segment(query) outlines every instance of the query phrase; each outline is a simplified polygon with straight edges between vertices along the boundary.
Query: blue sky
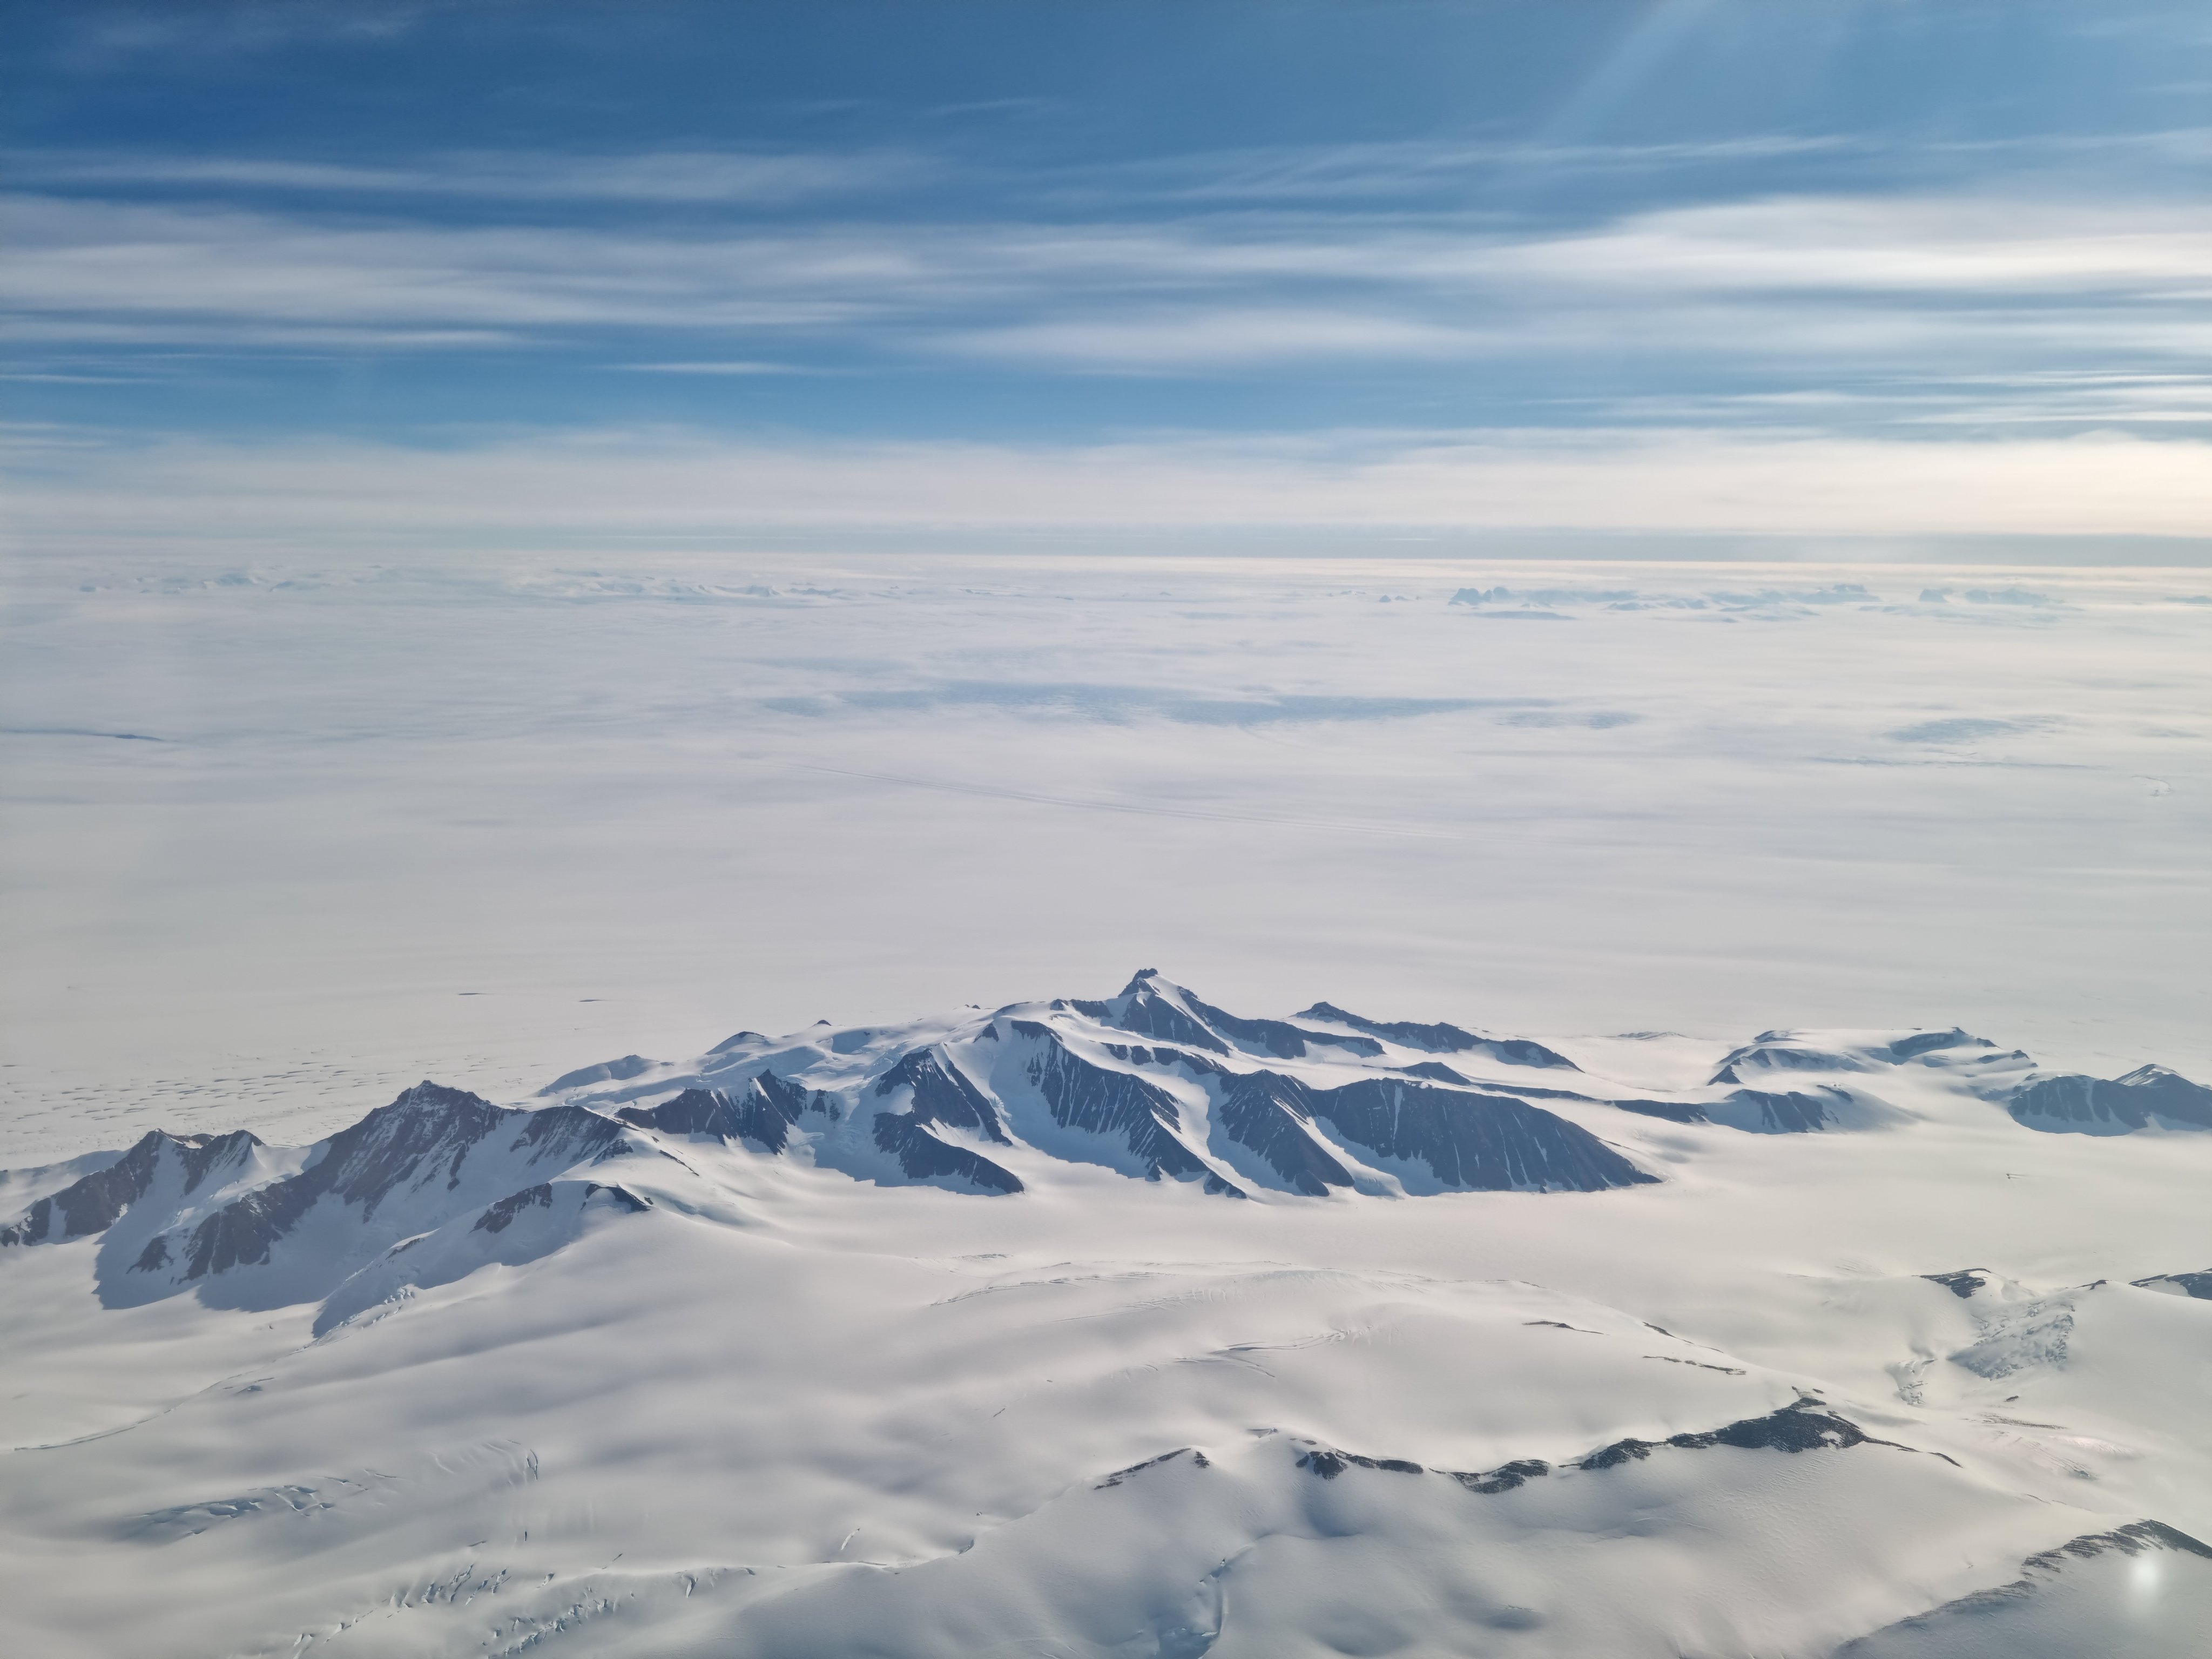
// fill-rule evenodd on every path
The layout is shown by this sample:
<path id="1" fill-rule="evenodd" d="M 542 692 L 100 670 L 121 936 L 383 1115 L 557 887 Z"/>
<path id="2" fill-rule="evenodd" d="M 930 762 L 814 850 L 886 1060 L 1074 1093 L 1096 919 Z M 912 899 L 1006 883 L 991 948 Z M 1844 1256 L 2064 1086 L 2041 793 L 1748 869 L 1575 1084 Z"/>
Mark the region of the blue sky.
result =
<path id="1" fill-rule="evenodd" d="M 1387 520 L 1403 465 L 1534 446 L 1586 481 L 1613 454 L 1654 527 L 1706 523 L 1635 483 L 1693 450 L 1721 480 L 1747 451 L 1862 490 L 1894 451 L 1949 479 L 1891 528 L 2032 533 L 2036 514 L 1970 507 L 2014 477 L 2127 477 L 2136 507 L 2048 522 L 2068 533 L 2190 534 L 2212 412 L 2212 23 L 2200 6 L 1875 0 L 1571 0 L 1571 3 L 319 4 L 9 7 L 0 370 L 15 464 L 33 479 L 29 524 L 70 491 L 112 489 L 100 467 L 157 451 L 173 480 L 316 464 L 308 487 L 398 450 L 451 457 L 592 454 L 857 469 L 854 489 L 891 489 L 883 514 L 962 515 L 882 483 L 886 454 L 927 473 L 931 445 L 1006 461 L 1045 498 L 1069 468 L 1118 468 L 1111 497 L 1176 457 L 1200 521 L 1267 520 L 1267 471 L 1358 471 L 1366 495 L 1323 513 Z M 1497 507 L 1450 488 L 1413 518 L 1538 524 L 1587 520 L 1586 483 Z"/>

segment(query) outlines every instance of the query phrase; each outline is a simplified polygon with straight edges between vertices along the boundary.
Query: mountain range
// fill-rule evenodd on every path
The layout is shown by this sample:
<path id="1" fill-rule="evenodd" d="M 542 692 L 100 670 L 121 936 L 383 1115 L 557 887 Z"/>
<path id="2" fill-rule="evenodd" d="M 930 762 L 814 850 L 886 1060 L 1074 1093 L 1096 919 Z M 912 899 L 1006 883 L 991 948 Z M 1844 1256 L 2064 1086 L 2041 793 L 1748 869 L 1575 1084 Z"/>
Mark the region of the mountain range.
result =
<path id="1" fill-rule="evenodd" d="M 0 1275 L 22 1417 L 0 1467 L 0 1516 L 23 1577 L 0 1621 L 21 1652 L 822 1655 L 1774 1654 L 1905 1659 L 2120 1651 L 2182 1656 L 2212 1616 L 2212 1447 L 2189 1429 L 2212 1316 L 2212 1237 L 2130 1198 L 2154 1167 L 2184 1181 L 2212 1146 L 2212 1091 L 2153 1064 L 2111 1080 L 2056 1073 L 1963 1030 L 1767 1031 L 1733 1048 L 1659 1032 L 1540 1042 L 1313 1004 L 1285 1018 L 1235 1016 L 1149 969 L 1109 999 L 1036 1001 L 899 1024 L 736 1034 L 691 1060 L 598 1062 L 509 1105 L 426 1081 L 320 1140 L 173 1133 L 1 1179 Z M 2025 1202 L 2057 1195 L 2112 1267 L 2064 1283 Z M 1850 1241 L 1887 1259 L 1976 1244 L 1984 1259 L 1811 1264 Z"/>

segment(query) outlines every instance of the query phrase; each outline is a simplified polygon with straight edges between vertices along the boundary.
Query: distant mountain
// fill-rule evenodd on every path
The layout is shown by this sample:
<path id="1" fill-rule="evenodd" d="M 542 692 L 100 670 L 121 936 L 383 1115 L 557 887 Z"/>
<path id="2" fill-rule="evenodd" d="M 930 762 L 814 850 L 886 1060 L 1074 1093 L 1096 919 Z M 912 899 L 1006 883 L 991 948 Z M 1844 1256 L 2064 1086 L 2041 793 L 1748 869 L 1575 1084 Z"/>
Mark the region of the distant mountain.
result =
<path id="1" fill-rule="evenodd" d="M 742 1031 L 687 1065 L 630 1056 L 568 1072 L 539 1092 L 554 1104 L 509 1108 L 426 1081 L 325 1141 L 274 1149 L 244 1130 L 215 1136 L 149 1133 L 125 1152 L 41 1197 L 0 1231 L 0 1247 L 98 1237 L 101 1299 L 132 1306 L 188 1291 L 213 1305 L 260 1309 L 309 1301 L 353 1310 L 416 1285 L 559 1247 L 594 1214 L 647 1208 L 605 1169 L 628 1158 L 683 1161 L 684 1146 L 707 1142 L 884 1185 L 921 1184 L 997 1199 L 1100 1171 L 1229 1198 L 1419 1197 L 1455 1192 L 1600 1193 L 1654 1185 L 1662 1177 L 1612 1136 L 1638 1117 L 1766 1134 L 1873 1129 L 1911 1118 L 1867 1086 L 1907 1066 L 1974 1099 L 1996 1095 L 2021 1122 L 2041 1128 L 2212 1125 L 2212 1092 L 2154 1066 L 2110 1082 L 2070 1076 L 2013 1080 L 2027 1060 L 1960 1030 L 1857 1034 L 1767 1032 L 1725 1055 L 1709 1084 L 1662 1097 L 1609 1084 L 1552 1046 L 1435 1023 L 1376 1020 L 1319 1001 L 1289 1019 L 1238 1017 L 1148 969 L 1107 1000 L 1056 1000 L 887 1029 L 815 1027 L 781 1039 Z"/>
<path id="2" fill-rule="evenodd" d="M 2008 1106 L 2015 1120 L 2032 1128 L 2100 1133 L 2124 1133 L 2151 1127 L 2198 1129 L 2212 1128 L 2212 1089 L 2194 1083 L 2163 1066 L 2146 1065 L 2115 1079 L 2100 1079 L 2075 1073 L 2036 1077 L 2011 1095 Z"/>

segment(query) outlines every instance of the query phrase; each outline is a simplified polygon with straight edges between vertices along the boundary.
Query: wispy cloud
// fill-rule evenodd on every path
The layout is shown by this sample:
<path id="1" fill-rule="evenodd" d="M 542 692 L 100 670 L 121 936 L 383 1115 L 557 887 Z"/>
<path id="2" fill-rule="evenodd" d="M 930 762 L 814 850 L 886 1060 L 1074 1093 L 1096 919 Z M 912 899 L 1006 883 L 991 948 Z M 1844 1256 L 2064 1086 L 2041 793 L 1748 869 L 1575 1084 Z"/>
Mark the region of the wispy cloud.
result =
<path id="1" fill-rule="evenodd" d="M 1767 534 L 1811 538 L 2080 535 L 2206 538 L 2212 518 L 2212 441 L 2117 437 L 1923 441 L 1715 431 L 1342 432 L 1296 439 L 1224 440 L 1176 434 L 1110 444 L 1017 446 L 953 442 L 736 441 L 694 430 L 661 429 L 512 437 L 438 449 L 329 441 L 273 444 L 176 438 L 130 444 L 37 429 L 4 438 L 9 532 L 24 550 L 151 538 L 247 546 L 264 542 L 332 549 L 697 540 L 789 531 L 1139 530 L 1401 526 Z"/>
<path id="2" fill-rule="evenodd" d="M 786 343 L 793 335 L 880 351 L 951 353 L 1066 368 L 1146 371 L 1339 358 L 1601 352 L 1628 356 L 1692 353 L 1866 374 L 1943 358 L 1952 374 L 2088 366 L 2121 356 L 2131 369 L 2200 362 L 2212 338 L 2212 215 L 2198 204 L 2053 202 L 2022 198 L 1852 199 L 1790 198 L 1626 215 L 1577 234 L 1537 234 L 1431 216 L 1206 216 L 1139 223 L 826 224 L 684 232 L 579 225 L 495 226 L 333 219 L 241 209 L 19 195 L 0 205 L 13 254 L 0 275 L 7 329 L 18 338 L 323 345 L 344 340 L 454 346 L 605 331 Z"/>
<path id="3" fill-rule="evenodd" d="M 627 363 L 616 366 L 625 372 L 729 376 L 775 375 L 810 372 L 802 366 L 770 362 L 747 360 L 709 360 Z"/>
<path id="4" fill-rule="evenodd" d="M 276 193 L 319 198 L 457 198 L 538 203 L 574 202 L 661 206 L 719 204 L 758 206 L 915 185 L 939 169 L 935 161 L 917 152 L 883 150 L 846 154 L 778 151 L 654 151 L 612 156 L 465 150 L 422 156 L 404 165 L 373 165 L 288 159 L 144 155 L 125 151 L 53 151 L 14 152 L 6 157 L 7 170 L 20 185 L 75 187 L 153 186 L 229 192 Z"/>

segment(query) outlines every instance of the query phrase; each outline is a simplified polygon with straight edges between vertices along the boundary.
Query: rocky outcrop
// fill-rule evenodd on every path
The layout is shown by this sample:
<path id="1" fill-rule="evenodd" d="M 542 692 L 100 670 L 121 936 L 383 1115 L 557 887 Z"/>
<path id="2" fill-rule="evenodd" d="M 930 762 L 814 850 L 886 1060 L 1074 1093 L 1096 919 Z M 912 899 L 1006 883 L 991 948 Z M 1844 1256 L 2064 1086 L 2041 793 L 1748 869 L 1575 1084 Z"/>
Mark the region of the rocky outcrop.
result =
<path id="1" fill-rule="evenodd" d="M 984 1156 L 932 1133 L 932 1126 L 970 1130 L 997 1144 L 1011 1145 L 994 1103 L 964 1074 L 927 1048 L 908 1053 L 877 1081 L 873 1092 L 880 1098 L 904 1087 L 911 1095 L 905 1112 L 877 1114 L 871 1132 L 877 1149 L 895 1158 L 903 1175 L 915 1181 L 953 1180 L 987 1193 L 1007 1194 L 1023 1192 L 1024 1185 L 1012 1173 Z"/>
<path id="2" fill-rule="evenodd" d="M 2026 1127 L 2040 1129 L 2114 1133 L 2141 1129 L 2156 1123 L 2167 1127 L 2212 1128 L 2212 1089 L 2198 1085 L 2165 1066 L 2148 1064 L 2116 1079 L 2100 1079 L 2075 1073 L 2033 1079 L 2013 1093 L 2007 1105 L 2014 1118 Z"/>
<path id="3" fill-rule="evenodd" d="M 1058 1125 L 1113 1139 L 1126 1147 L 1144 1166 L 1147 1178 L 1216 1180 L 1212 1172 L 1181 1138 L 1180 1107 L 1175 1097 L 1158 1085 L 1135 1074 L 1094 1064 L 1074 1053 L 1048 1027 L 1034 1021 L 1012 1021 L 1012 1030 L 1037 1044 L 1024 1070 Z"/>
<path id="4" fill-rule="evenodd" d="M 1507 1064 L 1577 1070 L 1571 1059 L 1529 1039 L 1490 1039 L 1446 1023 L 1382 1022 L 1363 1018 L 1322 1000 L 1300 1012 L 1296 1018 L 1339 1024 L 1403 1046 L 1431 1052 L 1479 1053 Z"/>
<path id="5" fill-rule="evenodd" d="M 1223 1091 L 1223 1119 L 1231 1133 L 1289 1174 L 1298 1191 L 1317 1191 L 1352 1183 L 1352 1177 L 1304 1128 L 1310 1121 L 1325 1122 L 1336 1138 L 1386 1159 L 1421 1164 L 1442 1187 L 1462 1190 L 1598 1190 L 1656 1181 L 1587 1130 L 1519 1099 L 1381 1077 L 1365 1079 L 1335 1089 L 1316 1089 L 1280 1073 L 1255 1073 L 1232 1079 Z M 1309 1158 L 1298 1142 L 1314 1143 L 1316 1156 Z"/>
<path id="6" fill-rule="evenodd" d="M 301 1172 L 248 1193 L 196 1224 L 179 1245 L 160 1238 L 149 1242 L 136 1268 L 179 1267 L 186 1282 L 269 1261 L 273 1248 L 326 1197 L 355 1210 L 365 1223 L 398 1195 L 453 1192 L 461 1186 L 464 1166 L 482 1148 L 505 1164 L 563 1168 L 604 1155 L 621 1140 L 621 1125 L 579 1106 L 557 1106 L 535 1110 L 499 1108 L 475 1095 L 425 1081 L 324 1142 L 321 1151 Z"/>
<path id="7" fill-rule="evenodd" d="M 615 1114 L 621 1121 L 665 1133 L 701 1136 L 751 1144 L 772 1155 L 784 1153 L 792 1131 L 807 1109 L 826 1109 L 826 1096 L 811 1099 L 806 1091 L 772 1073 L 762 1073 L 732 1091 L 692 1088 L 653 1107 L 623 1107 Z"/>
<path id="8" fill-rule="evenodd" d="M 88 1174 L 64 1189 L 41 1199 L 15 1224 L 0 1230 L 0 1246 L 66 1241 L 104 1232 L 167 1176 L 173 1177 L 177 1198 L 187 1197 L 205 1187 L 219 1188 L 222 1181 L 243 1170 L 260 1139 L 243 1130 L 220 1135 L 174 1135 L 161 1131 L 149 1132 L 112 1164 Z"/>

